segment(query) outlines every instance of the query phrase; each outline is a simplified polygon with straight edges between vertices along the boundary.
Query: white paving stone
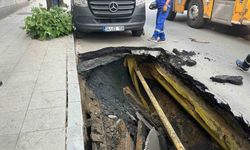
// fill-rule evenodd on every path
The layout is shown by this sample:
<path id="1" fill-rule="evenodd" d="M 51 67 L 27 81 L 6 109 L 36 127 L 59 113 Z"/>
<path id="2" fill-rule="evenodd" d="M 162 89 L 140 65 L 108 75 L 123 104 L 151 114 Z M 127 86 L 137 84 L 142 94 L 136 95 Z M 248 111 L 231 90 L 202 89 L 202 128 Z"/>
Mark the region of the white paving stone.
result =
<path id="1" fill-rule="evenodd" d="M 21 111 L 26 111 L 28 107 L 31 95 L 31 94 L 27 95 L 9 95 L 3 96 L 1 97 L 0 106 L 0 113 L 10 112 Z"/>
<path id="2" fill-rule="evenodd" d="M 81 102 L 81 98 L 79 97 L 81 97 L 80 92 L 79 84 L 68 84 L 68 101 L 69 103 L 74 102 Z"/>
<path id="3" fill-rule="evenodd" d="M 61 150 L 65 149 L 74 150 L 84 150 L 83 135 L 83 123 L 78 76 L 77 75 L 75 51 L 74 50 L 74 40 L 72 35 L 47 41 L 34 40 L 27 36 L 24 30 L 20 28 L 24 23 L 25 14 L 22 16 L 14 14 L 0 21 L 0 81 L 3 81 L 3 86 L 0 87 L 0 150 Z M 26 12 L 30 11 L 31 6 L 36 6 L 44 0 L 36 0 L 32 5 L 17 12 Z M 66 108 L 67 104 L 67 99 L 70 99 L 69 108 Z M 69 123 L 66 122 L 67 115 Z M 69 95 L 67 98 L 67 92 Z M 66 140 L 68 138 L 66 145 Z"/>
<path id="4" fill-rule="evenodd" d="M 44 131 L 33 132 L 21 133 L 21 134 L 18 140 L 17 145 L 15 150 L 61 150 L 65 149 L 65 129 L 61 128 L 63 129 L 46 130 Z"/>
<path id="5" fill-rule="evenodd" d="M 15 135 L 0 135 L 0 150 L 13 150 L 15 149 L 16 141 L 17 143 L 18 134 L 13 134 Z"/>
<path id="6" fill-rule="evenodd" d="M 70 102 L 72 103 L 68 103 L 68 127 L 83 126 L 82 110 L 81 106 L 81 102 Z"/>
<path id="7" fill-rule="evenodd" d="M 36 109 L 45 108 L 62 107 L 66 107 L 66 91 L 55 91 L 51 92 L 42 92 L 34 93 L 31 99 L 31 100 L 30 104 L 29 109 Z"/>
<path id="8" fill-rule="evenodd" d="M 28 111 L 26 117 L 24 121 L 23 127 L 21 131 L 21 132 L 25 132 L 36 131 L 52 129 L 59 128 L 63 128 L 65 127 L 66 117 L 65 107 L 60 107 L 58 108 L 39 109 L 37 109 Z"/>
<path id="9" fill-rule="evenodd" d="M 23 121 L 25 116 L 25 111 L 19 111 L 15 112 L 11 112 L 5 113 L 7 112 L 1 113 L 0 114 L 0 135 L 1 135 L 18 134 L 20 131 L 22 124 Z"/>

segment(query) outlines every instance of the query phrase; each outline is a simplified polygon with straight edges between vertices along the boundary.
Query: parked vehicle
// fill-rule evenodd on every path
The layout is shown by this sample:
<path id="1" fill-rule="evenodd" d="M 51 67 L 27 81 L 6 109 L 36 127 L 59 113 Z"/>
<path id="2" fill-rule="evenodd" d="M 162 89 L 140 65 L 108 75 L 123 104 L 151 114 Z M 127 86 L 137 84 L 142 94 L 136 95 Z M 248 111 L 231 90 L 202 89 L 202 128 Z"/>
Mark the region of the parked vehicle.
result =
<path id="1" fill-rule="evenodd" d="M 115 32 L 131 30 L 133 36 L 141 36 L 143 33 L 143 29 L 145 22 L 145 0 L 72 0 L 72 9 L 73 19 L 74 25 L 76 29 L 76 32 L 91 32 L 95 31 L 104 32 Z"/>
<path id="2" fill-rule="evenodd" d="M 221 23 L 227 25 L 242 25 L 249 26 L 250 24 L 250 0 L 173 0 L 172 11 L 168 17 L 168 20 L 173 20 L 175 19 L 176 13 L 184 13 L 185 10 L 187 10 L 187 24 L 192 27 L 195 28 L 201 28 L 206 20 L 214 22 Z"/>

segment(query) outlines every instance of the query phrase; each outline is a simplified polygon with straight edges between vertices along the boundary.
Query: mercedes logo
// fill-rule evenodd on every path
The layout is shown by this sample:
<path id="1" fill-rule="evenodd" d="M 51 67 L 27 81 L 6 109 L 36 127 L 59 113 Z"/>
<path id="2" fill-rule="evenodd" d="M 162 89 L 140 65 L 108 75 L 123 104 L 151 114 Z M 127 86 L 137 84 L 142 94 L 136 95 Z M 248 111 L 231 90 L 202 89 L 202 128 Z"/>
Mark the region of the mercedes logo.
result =
<path id="1" fill-rule="evenodd" d="M 109 4 L 109 8 L 110 12 L 114 13 L 118 11 L 118 4 L 116 2 L 112 2 Z"/>

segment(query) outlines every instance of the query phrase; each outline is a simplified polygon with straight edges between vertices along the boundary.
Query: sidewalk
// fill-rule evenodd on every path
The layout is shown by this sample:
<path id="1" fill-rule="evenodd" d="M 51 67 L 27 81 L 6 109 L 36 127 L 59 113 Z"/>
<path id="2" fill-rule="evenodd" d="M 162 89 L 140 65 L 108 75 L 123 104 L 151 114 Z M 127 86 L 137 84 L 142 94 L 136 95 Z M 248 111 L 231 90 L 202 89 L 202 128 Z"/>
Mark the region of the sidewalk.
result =
<path id="1" fill-rule="evenodd" d="M 0 150 L 62 150 L 67 148 L 70 149 L 76 149 L 83 146 L 83 140 L 81 136 L 76 139 L 76 134 L 82 134 L 81 108 L 80 97 L 80 93 L 72 92 L 68 92 L 67 87 L 71 87 L 75 84 L 75 90 L 79 89 L 77 77 L 75 56 L 74 43 L 72 35 L 54 40 L 46 41 L 31 40 L 21 28 L 24 24 L 24 18 L 30 14 L 30 10 L 32 6 L 38 6 L 39 2 L 35 2 L 31 6 L 24 8 L 4 19 L 0 20 L 0 81 L 4 82 L 0 89 Z M 73 110 L 68 110 L 67 107 L 75 106 L 73 111 L 78 113 L 77 120 L 74 114 L 69 114 Z M 76 99 L 68 104 L 67 100 L 73 98 L 67 97 L 67 93 Z M 66 117 L 73 115 L 73 119 Z M 69 122 L 72 122 L 69 129 Z M 66 75 L 69 71 L 69 76 Z"/>

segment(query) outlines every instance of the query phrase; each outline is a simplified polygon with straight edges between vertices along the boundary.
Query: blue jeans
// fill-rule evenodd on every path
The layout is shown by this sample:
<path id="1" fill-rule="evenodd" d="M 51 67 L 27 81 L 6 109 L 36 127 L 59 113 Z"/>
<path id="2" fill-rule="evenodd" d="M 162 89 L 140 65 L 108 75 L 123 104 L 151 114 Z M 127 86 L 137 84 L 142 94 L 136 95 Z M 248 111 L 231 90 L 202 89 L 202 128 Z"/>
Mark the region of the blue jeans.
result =
<path id="1" fill-rule="evenodd" d="M 166 39 L 165 37 L 164 28 L 164 24 L 171 10 L 171 6 L 169 4 L 166 12 L 163 12 L 163 7 L 158 8 L 157 12 L 156 23 L 156 27 L 154 32 L 153 37 L 155 40 L 159 40 L 157 39 L 160 38 L 160 40 L 164 40 Z"/>
<path id="2" fill-rule="evenodd" d="M 59 4 L 59 0 L 52 0 L 52 6 L 58 6 Z"/>

